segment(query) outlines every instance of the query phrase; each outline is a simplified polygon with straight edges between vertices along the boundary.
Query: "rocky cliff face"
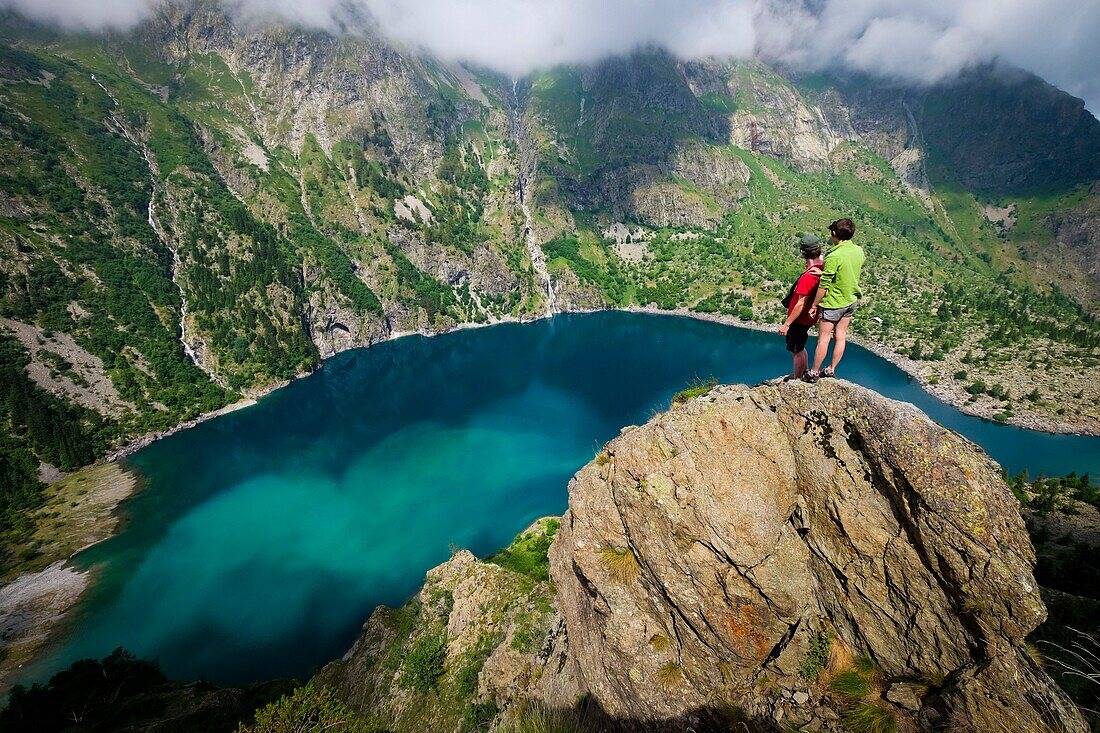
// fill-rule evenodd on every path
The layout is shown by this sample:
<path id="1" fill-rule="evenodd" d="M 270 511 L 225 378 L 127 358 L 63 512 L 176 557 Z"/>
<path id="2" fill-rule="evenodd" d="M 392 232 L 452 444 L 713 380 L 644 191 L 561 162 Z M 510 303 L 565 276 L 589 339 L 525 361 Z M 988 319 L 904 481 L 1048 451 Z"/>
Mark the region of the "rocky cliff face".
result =
<path id="1" fill-rule="evenodd" d="M 1100 237 L 1100 184 L 1092 184 L 1089 195 L 1079 201 L 1050 213 L 1043 222 L 1050 230 L 1053 236 L 1053 246 L 1038 253 L 1036 265 L 1053 274 L 1068 261 L 1076 264 L 1081 277 L 1066 283 L 1067 291 L 1084 305 L 1092 313 L 1100 312 L 1100 250 L 1094 244 Z"/>
<path id="2" fill-rule="evenodd" d="M 399 158 L 419 176 L 430 177 L 443 151 L 438 129 L 431 129 L 425 118 L 435 90 L 421 64 L 398 51 L 385 40 L 371 33 L 340 37 L 277 25 L 238 25 L 224 5 L 167 1 L 160 4 L 154 18 L 139 29 L 144 41 L 165 59 L 179 65 L 198 55 L 212 54 L 224 62 L 243 96 L 242 122 L 251 125 L 267 151 L 284 145 L 297 153 L 303 149 L 308 135 L 314 135 L 327 153 L 335 144 L 360 137 L 373 118 L 383 120 Z"/>
<path id="3" fill-rule="evenodd" d="M 848 124 L 837 125 L 776 72 L 759 62 L 721 62 L 712 60 L 683 63 L 681 71 L 694 94 L 704 98 L 729 100 L 720 111 L 725 123 L 722 128 L 731 144 L 744 149 L 763 152 L 788 162 L 795 168 L 805 171 L 819 171 L 828 168 L 830 153 L 843 139 L 856 139 L 857 135 Z"/>
<path id="4" fill-rule="evenodd" d="M 1035 556 L 1019 512 L 996 464 L 965 439 L 935 424 L 916 409 L 845 382 L 828 381 L 815 386 L 800 384 L 720 387 L 639 427 L 627 428 L 569 483 L 569 508 L 549 552 L 550 583 L 534 582 L 503 560 L 480 562 L 465 552 L 430 573 L 420 596 L 400 611 L 378 610 L 345 660 L 327 667 L 318 680 L 337 687 L 350 702 L 398 730 L 504 729 L 534 709 L 584 710 L 582 730 L 807 730 L 841 733 L 870 718 L 905 731 L 1088 731 L 1076 709 L 1032 657 L 1023 640 L 1047 616 L 1032 574 Z M 422 664 L 409 662 L 427 642 L 441 645 L 431 691 L 417 690 Z M 501 556 L 548 533 L 550 525 L 536 525 Z"/>
<path id="5" fill-rule="evenodd" d="M 545 551 L 559 522 L 544 518 L 523 533 L 501 555 L 524 552 L 523 546 L 533 543 L 541 547 L 541 570 L 516 572 L 517 565 L 498 558 L 484 563 L 467 551 L 457 552 L 449 561 L 429 572 L 421 592 L 401 609 L 378 608 L 364 625 L 363 634 L 343 658 L 324 667 L 313 682 L 330 686 L 352 707 L 382 722 L 387 729 L 402 731 L 484 730 L 489 724 L 501 724 L 533 698 L 567 706 L 581 695 L 574 664 L 568 658 L 564 622 L 557 610 L 546 572 Z"/>
<path id="6" fill-rule="evenodd" d="M 926 141 L 945 177 L 959 181 L 969 189 L 984 194 L 1042 194 L 1065 189 L 1068 184 L 1095 181 L 1100 172 L 1100 120 L 1085 110 L 1083 101 L 1066 95 L 1037 77 L 1015 70 L 994 67 L 973 70 L 952 83 L 933 87 L 925 99 L 919 115 Z M 1026 116 L 1018 116 L 1026 109 Z"/>
<path id="7" fill-rule="evenodd" d="M 550 556 L 569 639 L 585 688 L 614 716 L 669 720 L 728 702 L 753 719 L 835 730 L 836 719 L 858 705 L 875 707 L 922 730 L 1086 730 L 1074 708 L 1024 649 L 1023 638 L 1046 617 L 1031 571 L 1035 557 L 1023 523 L 996 464 L 965 439 L 935 424 L 917 410 L 846 383 L 720 388 L 639 428 L 629 428 L 576 476 L 570 487 L 570 507 Z M 850 673 L 855 657 L 870 683 L 848 702 L 828 683 Z M 823 670 L 811 663 L 824 645 L 830 648 Z"/>

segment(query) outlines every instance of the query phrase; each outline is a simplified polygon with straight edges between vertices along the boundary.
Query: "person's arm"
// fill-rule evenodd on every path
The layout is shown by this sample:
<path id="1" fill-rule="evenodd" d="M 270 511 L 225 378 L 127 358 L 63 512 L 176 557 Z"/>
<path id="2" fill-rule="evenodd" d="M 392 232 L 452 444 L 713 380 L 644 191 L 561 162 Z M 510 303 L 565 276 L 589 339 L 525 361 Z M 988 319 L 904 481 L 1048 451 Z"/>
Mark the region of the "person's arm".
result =
<path id="1" fill-rule="evenodd" d="M 827 292 L 827 286 L 822 282 L 817 289 L 815 296 L 808 313 L 811 318 L 816 318 L 817 315 L 818 305 Z"/>
<path id="2" fill-rule="evenodd" d="M 778 332 L 781 335 L 785 335 L 789 329 L 789 326 L 795 322 L 801 313 L 804 306 L 809 296 L 807 295 L 800 295 L 795 302 L 793 309 L 789 313 L 785 323 L 779 327 Z"/>
<path id="3" fill-rule="evenodd" d="M 817 318 L 818 305 L 825 296 L 829 287 L 835 279 L 839 265 L 839 259 L 835 257 L 826 257 L 815 296 L 808 313 L 811 318 Z"/>

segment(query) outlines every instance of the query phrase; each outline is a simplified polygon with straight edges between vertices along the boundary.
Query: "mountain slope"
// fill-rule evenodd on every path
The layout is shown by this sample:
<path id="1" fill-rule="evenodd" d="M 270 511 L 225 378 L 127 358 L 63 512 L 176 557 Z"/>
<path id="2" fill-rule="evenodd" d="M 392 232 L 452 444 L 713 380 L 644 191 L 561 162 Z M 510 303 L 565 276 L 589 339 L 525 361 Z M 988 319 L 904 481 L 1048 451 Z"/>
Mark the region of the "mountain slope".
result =
<path id="1" fill-rule="evenodd" d="M 634 305 L 689 309 L 743 320 L 776 321 L 789 279 L 800 269 L 794 238 L 844 214 L 854 217 L 869 258 L 858 335 L 889 348 L 914 373 L 949 399 L 996 419 L 1093 431 L 1100 420 L 1100 387 L 1078 376 L 1100 359 L 1094 250 L 1097 235 L 1096 128 L 1073 100 L 1029 78 L 1010 96 L 982 75 L 921 93 L 861 80 L 795 77 L 757 62 L 679 61 L 656 49 L 582 68 L 556 68 L 516 82 L 408 53 L 368 30 L 339 37 L 277 25 L 240 27 L 216 2 L 168 2 L 131 35 L 61 36 L 8 15 L 0 28 L 0 292 L 10 390 L 48 408 L 33 417 L 6 405 L 0 424 L 6 472 L 17 486 L 6 529 L 40 493 L 35 475 L 70 469 L 141 433 L 164 428 L 310 371 L 332 353 L 402 333 L 541 316 L 555 310 Z"/>

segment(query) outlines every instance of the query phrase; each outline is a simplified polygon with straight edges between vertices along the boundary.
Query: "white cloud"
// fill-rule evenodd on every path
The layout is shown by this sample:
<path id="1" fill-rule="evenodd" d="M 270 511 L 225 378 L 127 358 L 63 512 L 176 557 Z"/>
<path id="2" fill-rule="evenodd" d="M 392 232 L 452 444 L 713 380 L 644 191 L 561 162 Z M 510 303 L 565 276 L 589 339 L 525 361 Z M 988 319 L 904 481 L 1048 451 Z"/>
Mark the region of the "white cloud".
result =
<path id="1" fill-rule="evenodd" d="M 103 0 L 99 2 L 84 2 L 80 0 L 0 0 L 0 7 L 13 9 L 33 19 L 62 26 L 71 29 L 128 28 L 141 20 L 148 14 L 149 0 Z"/>
<path id="2" fill-rule="evenodd" d="M 712 55 L 739 57 L 758 55 L 806 68 L 843 67 L 925 83 L 943 79 L 974 63 L 999 59 L 1030 70 L 1085 100 L 1094 112 L 1100 111 L 1100 3 L 1095 0 L 230 0 L 239 15 L 252 18 L 274 15 L 309 26 L 337 29 L 340 19 L 368 13 L 388 37 L 450 60 L 467 60 L 517 76 L 536 68 L 562 63 L 585 63 L 647 45 L 659 45 L 684 58 Z M 0 5 L 37 19 L 79 29 L 128 28 L 147 17 L 154 0 L 0 0 Z"/>

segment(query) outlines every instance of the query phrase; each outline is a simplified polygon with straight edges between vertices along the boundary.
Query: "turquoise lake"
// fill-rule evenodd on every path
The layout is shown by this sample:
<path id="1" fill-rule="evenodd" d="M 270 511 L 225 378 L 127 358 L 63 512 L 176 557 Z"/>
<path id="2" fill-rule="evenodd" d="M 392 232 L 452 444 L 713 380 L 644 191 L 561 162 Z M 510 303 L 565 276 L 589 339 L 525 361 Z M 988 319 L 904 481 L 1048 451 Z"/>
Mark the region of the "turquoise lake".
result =
<path id="1" fill-rule="evenodd" d="M 639 423 L 668 406 L 670 397 L 695 377 L 753 384 L 783 374 L 791 366 L 781 336 L 678 317 L 606 312 L 451 333 L 433 338 L 411 337 L 339 355 L 314 374 L 264 398 L 258 405 L 216 419 L 153 444 L 130 458 L 129 466 L 144 475 L 143 491 L 125 504 L 126 530 L 77 557 L 79 565 L 98 568 L 99 579 L 55 652 L 27 675 L 38 680 L 79 657 L 102 656 L 119 646 L 159 661 L 168 676 L 229 683 L 307 674 L 318 665 L 343 655 L 376 604 L 400 605 L 419 588 L 425 571 L 446 559 L 455 545 L 483 556 L 504 546 L 536 517 L 564 512 L 568 479 L 626 424 Z M 840 375 L 919 408 L 979 444 L 1012 473 L 1100 472 L 1100 438 L 1035 433 L 968 417 L 930 396 L 894 366 L 853 344 L 846 355 Z"/>

